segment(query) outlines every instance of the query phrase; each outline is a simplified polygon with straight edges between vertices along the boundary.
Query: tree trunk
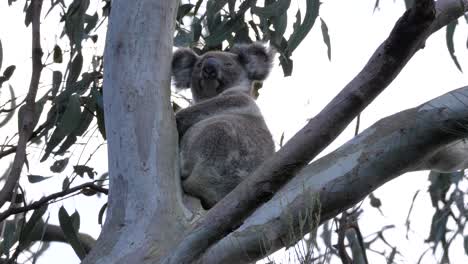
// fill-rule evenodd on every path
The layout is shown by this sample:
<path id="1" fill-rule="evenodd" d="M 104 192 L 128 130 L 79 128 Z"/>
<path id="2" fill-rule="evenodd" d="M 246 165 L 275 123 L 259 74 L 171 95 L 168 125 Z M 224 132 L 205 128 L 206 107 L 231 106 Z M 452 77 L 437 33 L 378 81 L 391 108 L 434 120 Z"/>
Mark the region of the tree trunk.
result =
<path id="1" fill-rule="evenodd" d="M 86 258 L 83 263 L 143 263 L 164 254 L 170 249 L 183 232 L 187 213 L 181 203 L 181 194 L 178 170 L 178 136 L 175 126 L 175 121 L 170 101 L 170 66 L 172 51 L 172 38 L 178 1 L 165 1 L 143 0 L 137 1 L 113 0 L 105 49 L 104 102 L 106 132 L 108 144 L 109 169 L 110 181 L 108 211 L 105 224 L 96 245 Z"/>

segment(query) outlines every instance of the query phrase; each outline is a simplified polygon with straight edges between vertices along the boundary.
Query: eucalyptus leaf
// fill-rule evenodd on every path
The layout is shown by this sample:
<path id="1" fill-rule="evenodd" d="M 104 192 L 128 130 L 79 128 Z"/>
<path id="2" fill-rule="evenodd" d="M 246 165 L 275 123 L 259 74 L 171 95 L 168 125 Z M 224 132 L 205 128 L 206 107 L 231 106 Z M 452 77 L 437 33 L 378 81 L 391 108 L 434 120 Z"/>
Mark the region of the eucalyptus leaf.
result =
<path id="1" fill-rule="evenodd" d="M 454 34 L 457 24 L 457 20 L 454 20 L 448 24 L 446 28 L 446 42 L 447 48 L 451 57 L 457 68 L 461 73 L 462 71 L 462 70 L 457 58 L 455 54 L 454 41 L 453 43 Z"/>
<path id="2" fill-rule="evenodd" d="M 3 78 L 4 76 L 6 80 L 9 80 L 13 74 L 16 68 L 16 66 L 15 65 L 11 65 L 9 66 L 5 69 L 3 73 Z"/>
<path id="3" fill-rule="evenodd" d="M 425 241 L 428 242 L 434 242 L 434 248 L 433 246 L 434 251 L 439 243 L 443 240 L 445 235 L 447 232 L 447 223 L 449 215 L 449 210 L 436 210 L 432 218 L 432 220 L 429 238 Z"/>
<path id="4" fill-rule="evenodd" d="M 16 97 L 14 91 L 14 90 L 11 85 L 9 85 L 10 99 L 10 110 L 4 118 L 4 119 L 0 121 L 0 128 L 7 124 L 13 117 L 15 113 L 14 109 L 15 109 L 17 105 L 16 102 Z M 25 116 L 21 115 L 18 116 L 18 121 Z M 0 84 L 1 86 L 1 82 Z"/>
<path id="5" fill-rule="evenodd" d="M 252 12 L 253 13 L 261 17 L 266 18 L 277 17 L 281 16 L 286 13 L 286 12 L 290 5 L 291 1 L 292 0 L 279 0 L 271 4 L 267 5 L 264 7 L 259 7 L 255 6 L 251 8 Z"/>
<path id="6" fill-rule="evenodd" d="M 306 36 L 313 26 L 318 15 L 319 10 L 320 2 L 319 0 L 306 0 L 306 13 L 303 22 L 299 25 L 298 25 L 289 38 L 288 43 L 287 54 L 291 54 L 298 46 Z"/>
<path id="7" fill-rule="evenodd" d="M 72 94 L 69 99 L 65 111 L 61 117 L 59 122 L 56 124 L 56 128 L 47 143 L 45 151 L 43 157 L 41 158 L 41 162 L 45 161 L 51 153 L 56 146 L 68 135 L 74 131 L 79 125 L 79 121 L 81 113 L 80 100 L 78 94 Z"/>
<path id="8" fill-rule="evenodd" d="M 53 98 L 56 96 L 61 85 L 62 81 L 62 73 L 59 71 L 53 71 L 52 80 L 52 87 L 51 94 Z"/>
<path id="9" fill-rule="evenodd" d="M 28 177 L 28 181 L 31 183 L 37 183 L 50 178 L 53 176 L 46 176 L 34 175 L 30 174 L 26 177 Z"/>
<path id="10" fill-rule="evenodd" d="M 50 168 L 51 171 L 55 173 L 59 173 L 63 172 L 67 165 L 68 165 L 69 159 L 70 158 L 63 158 L 65 159 L 57 160 L 56 160 Z"/>
<path id="11" fill-rule="evenodd" d="M 176 19 L 177 21 L 181 21 L 181 19 L 189 13 L 194 6 L 193 4 L 183 4 L 179 6 L 177 13 Z"/>
<path id="12" fill-rule="evenodd" d="M 205 38 L 206 45 L 210 47 L 216 46 L 217 45 L 221 43 L 225 40 L 230 36 L 231 36 L 232 32 L 235 32 L 242 28 L 244 22 L 243 21 L 240 17 L 236 17 L 236 18 L 228 20 L 228 21 L 224 23 L 219 27 L 218 27 L 216 31 L 212 32 L 209 36 Z"/>
<path id="13" fill-rule="evenodd" d="M 35 210 L 31 216 L 22 230 L 21 233 L 19 240 L 19 246 L 22 250 L 23 249 L 29 246 L 32 241 L 31 242 L 32 236 L 32 232 L 36 225 L 41 224 L 42 224 L 42 217 L 45 213 L 47 211 L 48 205 L 47 203 Z"/>
<path id="14" fill-rule="evenodd" d="M 86 255 L 86 252 L 84 248 L 78 238 L 77 231 L 76 233 L 72 217 L 70 217 L 64 207 L 62 206 L 59 210 L 59 222 L 62 230 L 66 239 L 72 247 L 75 252 L 80 259 L 83 260 Z"/>
<path id="15" fill-rule="evenodd" d="M 330 39 L 328 31 L 328 28 L 325 22 L 322 18 L 320 18 L 321 22 L 321 29 L 324 43 L 326 44 L 327 48 L 327 55 L 330 61 L 331 61 L 331 46 Z"/>
<path id="16" fill-rule="evenodd" d="M 17 242 L 19 238 L 19 234 L 21 233 L 20 223 L 16 224 L 16 222 L 14 221 L 4 221 L 6 222 L 1 222 L 5 224 L 3 234 L 2 241 L 0 244 L 0 255 L 4 255 L 8 256 L 8 254 L 12 246 Z"/>
<path id="17" fill-rule="evenodd" d="M 78 175 L 83 178 L 85 173 L 87 174 L 90 179 L 94 179 L 94 176 L 98 174 L 94 171 L 94 169 L 88 166 L 82 165 L 75 165 L 74 167 L 73 165 L 74 172 Z"/>
<path id="18" fill-rule="evenodd" d="M 67 79 L 67 86 L 70 85 L 75 82 L 78 78 L 82 70 L 83 62 L 83 57 L 80 51 L 77 54 L 69 66 L 69 75 Z"/>
<path id="19" fill-rule="evenodd" d="M 53 59 L 54 63 L 62 63 L 63 61 L 63 54 L 61 49 L 60 46 L 56 45 L 54 46 L 53 55 Z"/>
<path id="20" fill-rule="evenodd" d="M 98 13 L 96 12 L 95 11 L 94 15 L 90 16 L 85 14 L 84 19 L 85 24 L 86 22 L 86 26 L 84 29 L 84 33 L 87 34 L 88 34 L 95 28 L 98 21 Z"/>
<path id="21" fill-rule="evenodd" d="M 25 22 L 24 22 L 27 28 L 29 26 L 32 21 L 32 12 L 33 8 L 32 8 L 33 6 L 30 2 L 26 9 L 25 14 L 26 12 L 25 17 Z"/>

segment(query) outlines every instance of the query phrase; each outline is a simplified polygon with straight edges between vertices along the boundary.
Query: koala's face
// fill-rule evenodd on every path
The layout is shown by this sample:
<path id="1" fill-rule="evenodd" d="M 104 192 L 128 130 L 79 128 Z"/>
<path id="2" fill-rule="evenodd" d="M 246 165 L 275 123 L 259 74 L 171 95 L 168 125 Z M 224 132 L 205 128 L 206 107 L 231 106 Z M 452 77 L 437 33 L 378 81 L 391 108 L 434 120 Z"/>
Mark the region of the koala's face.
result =
<path id="1" fill-rule="evenodd" d="M 255 80 L 261 81 L 266 78 L 270 70 L 273 57 L 272 52 L 266 49 L 263 45 L 256 43 L 257 44 L 242 45 L 232 48 L 230 52 L 214 51 L 208 52 L 201 56 L 196 55 L 191 49 L 179 49 L 174 54 L 172 62 L 172 73 L 177 88 L 191 88 L 194 101 L 196 102 L 208 99 L 216 96 L 226 90 L 235 87 L 249 93 L 251 92 L 251 83 Z"/>

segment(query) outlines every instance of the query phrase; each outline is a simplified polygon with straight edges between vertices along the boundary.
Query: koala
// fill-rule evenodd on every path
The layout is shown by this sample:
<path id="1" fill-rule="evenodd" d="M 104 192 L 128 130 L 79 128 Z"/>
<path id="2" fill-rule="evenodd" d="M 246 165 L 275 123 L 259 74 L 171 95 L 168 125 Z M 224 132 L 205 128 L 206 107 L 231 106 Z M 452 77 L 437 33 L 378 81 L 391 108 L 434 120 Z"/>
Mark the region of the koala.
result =
<path id="1" fill-rule="evenodd" d="M 172 65 L 172 74 L 176 88 L 191 88 L 194 104 L 176 113 L 176 119 L 180 140 L 180 163 L 182 186 L 185 192 L 190 195 L 199 198 L 204 208 L 209 209 L 224 197 L 266 159 L 274 153 L 274 143 L 261 113 L 252 96 L 252 85 L 254 81 L 263 81 L 268 75 L 272 66 L 273 52 L 259 43 L 234 46 L 229 52 L 217 51 L 211 51 L 199 56 L 190 49 L 179 49 L 173 54 Z"/>

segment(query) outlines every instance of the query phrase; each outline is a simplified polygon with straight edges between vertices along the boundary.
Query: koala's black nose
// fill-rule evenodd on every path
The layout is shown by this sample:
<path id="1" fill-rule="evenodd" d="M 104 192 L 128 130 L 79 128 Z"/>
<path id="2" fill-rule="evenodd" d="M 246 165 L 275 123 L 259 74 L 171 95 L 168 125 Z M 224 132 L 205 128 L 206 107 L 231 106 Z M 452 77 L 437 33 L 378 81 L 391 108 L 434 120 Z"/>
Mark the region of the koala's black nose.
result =
<path id="1" fill-rule="evenodd" d="M 202 72 L 203 78 L 210 79 L 216 79 L 217 77 L 217 73 L 219 65 L 215 58 L 207 58 L 204 62 Z"/>

